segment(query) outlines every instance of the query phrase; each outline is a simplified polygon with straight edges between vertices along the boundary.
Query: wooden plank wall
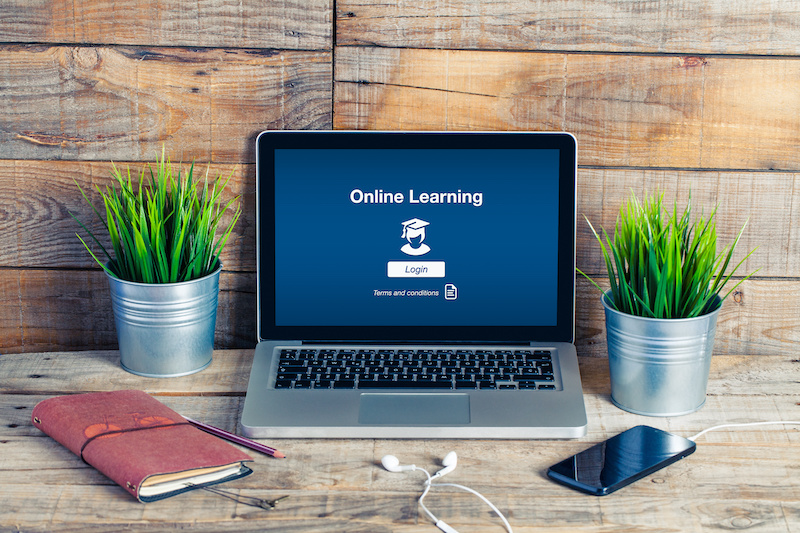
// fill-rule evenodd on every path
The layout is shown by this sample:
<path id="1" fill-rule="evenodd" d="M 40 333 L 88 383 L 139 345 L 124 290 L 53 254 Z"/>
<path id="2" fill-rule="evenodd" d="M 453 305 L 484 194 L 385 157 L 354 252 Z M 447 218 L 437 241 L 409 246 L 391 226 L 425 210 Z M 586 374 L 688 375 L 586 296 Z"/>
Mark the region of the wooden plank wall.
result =
<path id="1" fill-rule="evenodd" d="M 137 169 L 155 158 L 164 143 L 173 160 L 193 161 L 214 173 L 234 173 L 233 193 L 241 194 L 246 213 L 225 255 L 217 336 L 218 347 L 248 347 L 254 344 L 254 137 L 264 129 L 568 130 L 579 140 L 579 197 L 578 266 L 599 278 L 602 262 L 582 216 L 611 229 L 620 203 L 629 193 L 660 190 L 685 198 L 691 190 L 696 207 L 709 211 L 719 203 L 718 228 L 724 245 L 749 221 L 737 255 L 758 247 L 743 269 L 759 271 L 725 304 L 717 331 L 717 353 L 787 354 L 800 338 L 800 186 L 800 5 L 792 0 L 516 0 L 432 0 L 390 3 L 373 0 L 245 0 L 238 2 L 13 0 L 0 5 L 0 247 L 0 352 L 114 348 L 116 341 L 105 279 L 79 244 L 69 212 L 91 220 L 73 181 L 85 188 L 106 182 L 111 161 Z M 577 338 L 581 354 L 605 355 L 603 317 L 596 292 L 578 279 Z"/>

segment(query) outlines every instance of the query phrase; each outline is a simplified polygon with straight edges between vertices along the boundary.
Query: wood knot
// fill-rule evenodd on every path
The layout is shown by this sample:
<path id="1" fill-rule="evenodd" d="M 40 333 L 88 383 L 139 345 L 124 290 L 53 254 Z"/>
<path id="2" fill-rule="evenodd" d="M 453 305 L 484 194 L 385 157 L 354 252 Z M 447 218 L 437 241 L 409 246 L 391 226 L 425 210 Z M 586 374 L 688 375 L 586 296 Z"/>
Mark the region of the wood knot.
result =
<path id="1" fill-rule="evenodd" d="M 738 304 L 743 304 L 744 294 L 741 290 L 736 290 L 733 294 L 733 298 L 734 302 Z"/>
<path id="2" fill-rule="evenodd" d="M 745 529 L 750 528 L 753 524 L 753 520 L 747 516 L 741 515 L 732 518 L 730 522 L 731 527 L 737 529 Z"/>
<path id="3" fill-rule="evenodd" d="M 85 48 L 79 48 L 73 51 L 73 58 L 75 65 L 84 70 L 95 70 L 99 68 L 102 62 L 100 55 L 96 49 L 87 47 Z"/>
<path id="4" fill-rule="evenodd" d="M 679 58 L 679 66 L 682 68 L 688 68 L 702 67 L 707 66 L 708 62 L 705 57 L 697 56 L 685 56 Z"/>

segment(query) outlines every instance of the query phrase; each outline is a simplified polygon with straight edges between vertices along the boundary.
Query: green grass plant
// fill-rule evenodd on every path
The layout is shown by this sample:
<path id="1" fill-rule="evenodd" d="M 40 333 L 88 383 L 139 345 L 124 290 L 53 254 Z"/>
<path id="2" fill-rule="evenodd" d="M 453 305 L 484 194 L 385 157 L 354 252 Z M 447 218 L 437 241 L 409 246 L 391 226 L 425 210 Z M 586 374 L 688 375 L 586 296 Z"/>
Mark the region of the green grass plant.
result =
<path id="1" fill-rule="evenodd" d="M 223 180 L 220 175 L 210 184 L 207 171 L 205 178 L 195 183 L 194 162 L 183 175 L 180 167 L 174 168 L 162 149 L 162 157 L 157 161 L 155 169 L 150 165 L 143 169 L 136 185 L 132 179 L 129 167 L 124 175 L 114 164 L 111 171 L 114 182 L 103 191 L 96 187 L 103 199 L 105 210 L 105 219 L 78 185 L 81 194 L 104 224 L 110 238 L 113 256 L 99 240 L 75 215 L 71 214 L 103 252 L 108 262 L 101 261 L 82 237 L 78 237 L 97 263 L 110 275 L 128 281 L 156 284 L 181 282 L 201 278 L 215 271 L 219 265 L 219 256 L 241 214 L 241 206 L 232 207 L 238 197 L 224 202 L 221 196 L 232 174 Z M 229 209 L 233 214 L 222 230 L 220 237 L 216 238 L 218 228 Z"/>
<path id="2" fill-rule="evenodd" d="M 721 291 L 754 249 L 726 274 L 735 248 L 745 228 L 745 224 L 731 245 L 717 253 L 717 236 L 714 218 L 717 207 L 706 220 L 702 215 L 695 220 L 691 220 L 691 194 L 685 210 L 679 214 L 676 200 L 671 214 L 663 207 L 663 194 L 656 196 L 646 196 L 642 204 L 632 193 L 630 200 L 621 206 L 612 241 L 603 227 L 601 237 L 587 218 L 587 222 L 601 247 L 610 285 L 610 304 L 618 311 L 636 316 L 656 318 L 689 318 L 703 315 L 713 311 L 752 273 L 740 280 L 722 296 Z M 575 269 L 603 293 L 603 288 L 582 271 Z"/>

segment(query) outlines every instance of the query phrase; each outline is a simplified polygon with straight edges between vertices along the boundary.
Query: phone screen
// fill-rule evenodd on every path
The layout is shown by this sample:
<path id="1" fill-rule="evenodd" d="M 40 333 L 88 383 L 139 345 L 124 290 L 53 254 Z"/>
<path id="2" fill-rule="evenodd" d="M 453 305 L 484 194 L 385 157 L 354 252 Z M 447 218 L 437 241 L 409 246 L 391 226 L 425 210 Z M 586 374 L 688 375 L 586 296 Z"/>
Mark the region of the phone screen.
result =
<path id="1" fill-rule="evenodd" d="M 548 475 L 551 479 L 575 489 L 599 496 L 611 493 L 676 461 L 693 453 L 696 448 L 695 443 L 683 437 L 677 436 L 649 426 L 637 426 L 577 454 L 549 468 Z"/>

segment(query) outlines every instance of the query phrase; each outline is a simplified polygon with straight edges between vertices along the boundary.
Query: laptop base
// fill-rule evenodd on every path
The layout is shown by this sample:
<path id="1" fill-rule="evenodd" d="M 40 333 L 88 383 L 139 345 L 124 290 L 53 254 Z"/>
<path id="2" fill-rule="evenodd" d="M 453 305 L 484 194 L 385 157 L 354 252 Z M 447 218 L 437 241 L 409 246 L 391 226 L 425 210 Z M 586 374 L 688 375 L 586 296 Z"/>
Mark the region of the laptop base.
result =
<path id="1" fill-rule="evenodd" d="M 558 439 L 578 438 L 585 435 L 587 423 L 575 350 L 573 344 L 565 343 L 524 345 L 525 348 L 545 347 L 556 352 L 557 370 L 560 382 L 559 390 L 458 390 L 433 392 L 424 390 L 284 390 L 272 388 L 276 358 L 281 348 L 302 344 L 277 341 L 263 341 L 257 346 L 241 420 L 243 434 L 252 438 L 385 438 Z"/>

